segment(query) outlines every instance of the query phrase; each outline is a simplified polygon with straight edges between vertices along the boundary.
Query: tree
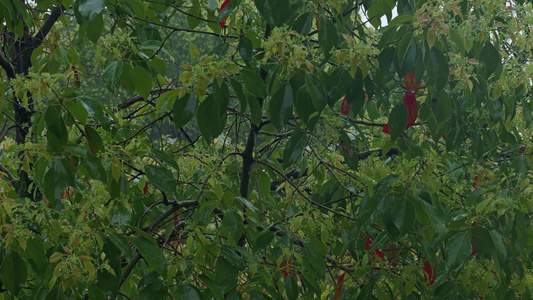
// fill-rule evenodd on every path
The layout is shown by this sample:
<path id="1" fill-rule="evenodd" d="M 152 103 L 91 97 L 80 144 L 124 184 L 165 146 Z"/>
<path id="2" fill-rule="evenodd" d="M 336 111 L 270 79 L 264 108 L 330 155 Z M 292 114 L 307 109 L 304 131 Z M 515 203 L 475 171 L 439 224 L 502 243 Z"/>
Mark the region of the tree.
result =
<path id="1" fill-rule="evenodd" d="M 5 299 L 117 299 L 252 299 L 481 298 L 485 299 L 530 298 L 533 291 L 532 258 L 531 92 L 531 3 L 524 1 L 433 1 L 205 0 L 82 0 L 42 1 L 8 0 L 1 3 L 2 49 L 0 53 L 2 107 L 1 202 L 0 298 Z"/>

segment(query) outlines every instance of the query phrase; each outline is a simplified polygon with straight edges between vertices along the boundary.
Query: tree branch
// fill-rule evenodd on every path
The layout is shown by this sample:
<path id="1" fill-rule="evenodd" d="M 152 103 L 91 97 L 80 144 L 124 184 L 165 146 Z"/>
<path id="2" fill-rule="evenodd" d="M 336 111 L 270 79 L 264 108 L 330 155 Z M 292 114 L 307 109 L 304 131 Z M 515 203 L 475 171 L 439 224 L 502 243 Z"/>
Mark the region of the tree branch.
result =
<path id="1" fill-rule="evenodd" d="M 50 31 L 55 23 L 58 19 L 63 13 L 64 7 L 60 4 L 58 4 L 51 13 L 50 15 L 43 25 L 40 30 L 33 38 L 33 43 L 32 48 L 34 49 L 40 46 L 44 40 L 47 35 Z"/>
<path id="2" fill-rule="evenodd" d="M 5 70 L 8 77 L 8 78 L 13 79 L 17 76 L 16 75 L 15 69 L 11 62 L 1 53 L 0 54 L 0 66 Z"/>

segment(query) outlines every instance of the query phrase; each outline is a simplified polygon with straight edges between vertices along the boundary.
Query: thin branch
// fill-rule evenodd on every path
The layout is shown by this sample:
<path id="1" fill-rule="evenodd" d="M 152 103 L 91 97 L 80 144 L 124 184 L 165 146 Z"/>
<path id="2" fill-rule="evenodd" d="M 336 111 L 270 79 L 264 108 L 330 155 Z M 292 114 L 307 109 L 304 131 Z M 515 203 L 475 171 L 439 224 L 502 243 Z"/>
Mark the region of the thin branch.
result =
<path id="1" fill-rule="evenodd" d="M 121 103 L 116 107 L 119 109 L 124 109 L 138 102 L 143 100 L 144 98 L 139 95 L 137 95 Z M 170 87 L 166 87 L 168 88 L 156 89 L 154 89 L 150 91 L 150 95 L 158 95 L 158 96 L 165 92 L 172 90 L 174 89 Z"/>
<path id="2" fill-rule="evenodd" d="M 239 36 L 231 35 L 225 35 L 218 33 L 205 31 L 186 29 L 188 28 L 180 28 L 160 23 L 145 19 L 134 16 L 129 16 L 134 19 L 158 26 L 176 31 L 188 32 L 193 33 L 203 34 L 216 36 L 220 38 L 224 37 L 225 38 L 230 38 L 239 39 Z"/>
<path id="3" fill-rule="evenodd" d="M 150 128 L 156 123 L 161 120 L 169 116 L 172 112 L 168 112 L 161 116 L 156 119 L 137 131 L 137 132 L 130 137 L 123 140 L 123 141 L 116 143 L 119 144 L 125 144 L 129 141 L 133 139 L 146 131 Z"/>
<path id="4" fill-rule="evenodd" d="M 355 220 L 354 218 L 334 210 L 322 204 L 316 202 L 311 199 L 300 190 L 299 186 L 296 186 L 284 173 L 280 171 L 272 165 L 264 161 L 258 161 L 258 163 L 264 165 L 268 167 L 283 178 L 295 191 L 297 193 L 308 202 L 320 208 L 328 211 L 334 214 L 351 220 Z"/>

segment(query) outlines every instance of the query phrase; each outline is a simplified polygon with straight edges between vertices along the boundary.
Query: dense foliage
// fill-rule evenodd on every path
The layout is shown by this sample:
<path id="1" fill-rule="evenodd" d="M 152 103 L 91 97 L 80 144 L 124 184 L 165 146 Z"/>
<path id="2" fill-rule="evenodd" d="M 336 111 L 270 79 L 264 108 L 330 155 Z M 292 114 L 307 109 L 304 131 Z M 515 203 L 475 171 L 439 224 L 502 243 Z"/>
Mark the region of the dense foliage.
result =
<path id="1" fill-rule="evenodd" d="M 0 299 L 373 299 L 530 299 L 533 293 L 533 208 L 531 67 L 533 6 L 527 1 L 312 0 L 2 0 L 0 6 L 1 126 L 0 179 Z"/>

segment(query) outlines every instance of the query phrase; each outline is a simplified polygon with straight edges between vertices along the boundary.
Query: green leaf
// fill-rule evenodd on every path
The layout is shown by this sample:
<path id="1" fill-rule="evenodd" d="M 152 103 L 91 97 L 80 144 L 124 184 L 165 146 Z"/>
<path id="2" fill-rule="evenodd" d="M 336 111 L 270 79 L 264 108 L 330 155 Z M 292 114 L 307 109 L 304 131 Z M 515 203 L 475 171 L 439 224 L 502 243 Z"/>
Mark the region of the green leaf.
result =
<path id="1" fill-rule="evenodd" d="M 162 280 L 157 280 L 153 282 L 152 282 L 147 285 L 140 291 L 138 300 L 164 299 L 168 298 L 168 289 L 165 285 Z"/>
<path id="2" fill-rule="evenodd" d="M 166 92 L 162 94 L 157 98 L 156 103 L 156 110 L 161 113 L 164 113 L 169 107 L 171 105 L 175 102 L 180 92 L 179 89 L 173 89 L 171 90 Z M 188 94 L 184 96 L 187 98 Z"/>
<path id="3" fill-rule="evenodd" d="M 222 256 L 230 262 L 236 269 L 240 271 L 244 271 L 246 267 L 245 262 L 241 254 L 236 251 L 231 247 L 226 245 L 221 245 L 220 249 L 221 251 Z"/>
<path id="4" fill-rule="evenodd" d="M 77 157 L 84 157 L 88 155 L 88 150 L 82 146 L 78 144 L 70 144 L 64 146 L 64 149 L 74 156 Z"/>
<path id="5" fill-rule="evenodd" d="M 148 240 L 144 238 L 138 237 L 134 237 L 130 239 L 148 264 L 153 267 L 155 271 L 159 273 L 161 276 L 166 277 L 167 269 L 167 263 L 166 259 L 158 245 L 153 243 Z"/>
<path id="6" fill-rule="evenodd" d="M 228 238 L 236 244 L 242 236 L 243 232 L 243 220 L 241 216 L 237 212 L 233 211 L 227 211 L 224 215 L 221 226 L 220 227 L 220 231 L 228 234 Z"/>
<path id="7" fill-rule="evenodd" d="M 287 143 L 284 150 L 283 155 L 283 163 L 285 169 L 290 166 L 296 162 L 303 152 L 304 148 L 306 144 L 306 131 L 300 131 L 293 134 Z"/>
<path id="8" fill-rule="evenodd" d="M 346 100 L 350 107 L 350 111 L 355 115 L 359 113 L 363 107 L 366 101 L 365 98 L 365 92 L 363 88 L 363 84 L 364 82 L 361 70 L 358 68 L 355 75 L 355 79 L 351 81 L 350 87 L 346 95 Z"/>
<path id="9" fill-rule="evenodd" d="M 321 298 L 319 297 L 321 294 L 321 289 L 319 284 L 314 276 L 309 272 L 304 272 L 300 274 L 301 277 L 300 277 L 304 284 L 309 287 L 311 291 L 317 295 L 317 297 L 311 297 L 311 299 Z"/>
<path id="10" fill-rule="evenodd" d="M 267 172 L 263 170 L 257 170 L 257 185 L 260 193 L 263 194 L 267 194 L 270 192 L 271 184 L 271 179 Z"/>
<path id="11" fill-rule="evenodd" d="M 58 203 L 59 198 L 61 197 L 66 187 L 66 183 L 61 180 L 57 180 L 58 177 L 54 168 L 52 166 L 46 173 L 44 177 L 44 185 L 43 187 L 44 191 L 44 195 L 50 203 L 51 208 L 60 208 L 62 203 Z"/>
<path id="12" fill-rule="evenodd" d="M 29 13 L 27 12 L 29 11 L 26 7 L 24 2 L 18 1 L 10 1 L 13 5 L 16 13 L 17 15 L 17 19 L 21 17 L 23 22 L 26 26 L 31 27 L 33 24 L 33 20 Z"/>
<path id="13" fill-rule="evenodd" d="M 495 72 L 497 68 L 501 66 L 501 55 L 494 45 L 487 41 L 482 50 L 480 54 L 479 62 L 483 65 L 486 71 L 486 79 Z"/>
<path id="14" fill-rule="evenodd" d="M 397 139 L 405 130 L 407 124 L 408 114 L 407 109 L 403 103 L 400 103 L 395 106 L 391 112 L 389 119 L 389 128 L 391 140 Z"/>
<path id="15" fill-rule="evenodd" d="M 217 23 L 222 21 L 222 20 L 230 15 L 240 2 L 235 0 L 233 1 L 229 1 L 222 11 L 219 12 L 218 17 Z"/>
<path id="16" fill-rule="evenodd" d="M 413 70 L 417 76 L 414 81 L 420 80 L 421 76 L 420 74 L 424 74 L 424 69 L 422 59 L 422 53 L 420 53 L 418 46 L 415 39 L 411 39 L 411 43 L 407 47 L 403 60 L 398 61 L 397 67 L 398 77 L 402 78 L 409 73 L 409 71 Z"/>
<path id="17" fill-rule="evenodd" d="M 197 107 L 198 103 L 197 98 L 191 95 L 186 94 L 185 96 L 175 101 L 173 107 L 173 119 L 175 126 L 176 130 L 187 124 L 193 117 Z"/>
<path id="18" fill-rule="evenodd" d="M 394 62 L 395 58 L 395 49 L 392 47 L 387 47 L 378 55 L 379 68 L 376 75 L 376 83 L 378 87 L 381 87 L 392 79 L 395 73 L 395 66 Z"/>
<path id="19" fill-rule="evenodd" d="M 319 277 L 323 276 L 326 271 L 326 264 L 324 256 L 322 255 L 316 245 L 310 242 L 306 242 L 304 243 L 305 255 L 311 265 L 313 269 Z"/>
<path id="20" fill-rule="evenodd" d="M 177 163 L 173 157 L 167 153 L 156 148 L 152 148 L 151 152 L 156 158 L 162 162 L 163 162 L 172 167 L 177 171 L 179 171 L 179 167 Z"/>
<path id="21" fill-rule="evenodd" d="M 265 82 L 261 78 L 258 73 L 252 71 L 246 70 L 241 70 L 240 76 L 243 81 L 245 85 L 246 90 L 252 95 L 259 98 L 266 98 L 267 94 L 267 90 Z"/>
<path id="22" fill-rule="evenodd" d="M 200 300 L 203 298 L 201 298 L 199 293 L 193 286 L 189 285 L 181 285 L 176 288 L 176 289 L 172 295 L 173 295 L 174 299 L 181 299 L 196 300 Z"/>
<path id="23" fill-rule="evenodd" d="M 356 287 L 353 287 L 349 288 L 345 289 L 347 290 L 343 290 L 339 300 L 350 300 L 357 299 L 358 292 L 358 288 Z"/>
<path id="24" fill-rule="evenodd" d="M 376 277 L 369 282 L 364 283 L 359 294 L 356 299 L 357 300 L 361 300 L 372 299 L 372 291 L 374 290 L 374 286 L 379 278 L 380 277 Z"/>
<path id="25" fill-rule="evenodd" d="M 503 244 L 503 239 L 500 233 L 494 229 L 493 228 L 490 232 L 490 236 L 492 240 L 494 247 L 491 252 L 492 252 L 494 257 L 498 259 L 501 263 L 505 261 L 507 257 L 507 254 L 504 243 Z"/>
<path id="26" fill-rule="evenodd" d="M 152 87 L 152 77 L 149 71 L 139 65 L 138 65 L 128 72 L 128 77 L 135 90 L 139 95 L 145 99 L 145 100 L 149 98 Z"/>
<path id="27" fill-rule="evenodd" d="M 462 37 L 460 35 L 455 29 L 451 28 L 450 31 L 450 36 L 451 40 L 455 43 L 459 50 L 460 55 L 464 55 L 465 49 L 464 41 Z"/>
<path id="28" fill-rule="evenodd" d="M 223 290 L 222 292 L 219 286 L 219 285 L 212 281 L 208 276 L 204 275 L 197 276 L 206 287 L 207 285 L 207 287 L 211 293 L 213 293 L 214 298 L 218 300 L 219 299 L 224 299 Z"/>
<path id="29" fill-rule="evenodd" d="M 253 50 L 253 46 L 251 40 L 246 37 L 244 37 L 240 39 L 239 44 L 238 46 L 241 57 L 248 67 L 252 65 Z"/>
<path id="30" fill-rule="evenodd" d="M 365 4 L 365 8 L 367 9 L 368 18 L 371 25 L 375 28 L 377 28 L 381 26 L 381 17 L 385 15 L 386 12 L 384 7 L 385 1 L 381 0 L 376 0 L 378 1 L 373 1 L 372 0 L 371 5 Z M 368 3 L 366 1 L 362 3 Z"/>
<path id="31" fill-rule="evenodd" d="M 145 171 L 149 181 L 158 189 L 164 192 L 169 193 L 174 192 L 176 188 L 176 182 L 173 175 L 171 171 L 164 167 L 155 165 L 145 165 Z"/>
<path id="32" fill-rule="evenodd" d="M 298 17 L 292 26 L 292 30 L 297 31 L 300 35 L 304 36 L 308 35 L 312 27 L 313 19 L 313 17 L 311 13 L 304 13 Z"/>
<path id="33" fill-rule="evenodd" d="M 244 113 L 248 105 L 248 99 L 244 93 L 242 87 L 241 83 L 236 80 L 232 78 L 230 78 L 230 84 L 235 93 L 236 94 L 240 104 L 240 113 Z"/>
<path id="34" fill-rule="evenodd" d="M 428 71 L 427 69 L 430 82 L 434 87 L 437 92 L 441 90 L 445 86 L 448 81 L 449 73 L 449 67 L 447 59 L 444 55 L 437 47 L 432 47 L 429 59 Z"/>
<path id="35" fill-rule="evenodd" d="M 347 94 L 347 91 L 349 91 L 353 84 L 352 78 L 349 72 L 345 67 L 339 67 L 333 71 L 329 76 L 327 80 L 328 102 L 329 107 L 333 107 L 337 101 Z"/>
<path id="36" fill-rule="evenodd" d="M 311 98 L 305 86 L 302 86 L 297 93 L 296 100 L 295 104 L 296 112 L 306 126 L 312 131 L 313 131 L 315 125 L 318 118 L 317 110 L 312 103 Z"/>
<path id="37" fill-rule="evenodd" d="M 103 14 L 97 14 L 93 19 L 93 20 L 87 23 L 83 23 L 80 27 L 80 31 L 82 31 L 84 27 L 87 37 L 92 43 L 96 44 L 98 41 L 102 33 L 104 26 Z"/>
<path id="38" fill-rule="evenodd" d="M 413 16 L 410 14 L 399 14 L 387 24 L 388 28 L 392 28 L 400 24 L 408 24 L 412 22 L 413 20 Z"/>
<path id="39" fill-rule="evenodd" d="M 452 103 L 450 98 L 447 93 L 443 91 L 443 92 L 439 93 L 439 94 L 436 100 L 435 99 L 431 102 L 433 111 L 438 123 L 449 122 L 452 116 Z"/>
<path id="40" fill-rule="evenodd" d="M 105 130 L 109 130 L 110 126 L 110 121 L 108 117 L 104 114 L 104 110 L 101 103 L 92 99 L 93 98 L 85 97 L 79 97 L 78 100 L 83 106 L 89 115 L 94 118 L 94 120 L 100 124 Z"/>
<path id="41" fill-rule="evenodd" d="M 99 158 L 95 155 L 91 153 L 88 153 L 86 157 L 82 158 L 81 159 L 81 163 L 85 168 L 88 174 L 91 178 L 105 182 L 107 181 L 107 175 L 105 170 Z"/>
<path id="42" fill-rule="evenodd" d="M 64 103 L 70 114 L 79 121 L 84 124 L 86 123 L 87 118 L 88 114 L 84 107 L 83 106 L 79 101 L 69 101 Z"/>
<path id="43" fill-rule="evenodd" d="M 308 72 L 305 76 L 305 84 L 308 92 L 311 97 L 313 105 L 319 112 L 323 110 L 327 103 L 327 93 L 324 87 L 322 82 L 319 77 L 315 75 Z"/>
<path id="44" fill-rule="evenodd" d="M 291 11 L 289 6 L 290 2 L 285 0 L 254 0 L 256 6 L 264 20 L 265 20 L 269 23 L 274 26 L 282 26 L 285 21 L 289 18 Z"/>
<path id="45" fill-rule="evenodd" d="M 320 20 L 320 27 L 319 31 L 318 40 L 320 48 L 324 51 L 325 55 L 328 56 L 332 48 L 337 45 L 339 38 L 338 30 L 335 25 L 330 18 L 322 17 Z"/>
<path id="46" fill-rule="evenodd" d="M 144 50 L 157 51 L 161 49 L 162 49 L 163 43 L 162 45 L 162 41 L 158 40 L 145 40 L 147 41 L 143 41 L 141 45 L 139 46 L 139 50 Z"/>
<path id="47" fill-rule="evenodd" d="M 446 261 L 445 259 L 446 266 L 449 270 L 453 272 L 457 272 L 460 268 L 470 256 L 472 248 L 469 237 L 463 232 L 459 232 L 452 236 L 449 240 L 445 245 L 445 253 Z"/>
<path id="48" fill-rule="evenodd" d="M 399 64 L 401 66 L 403 65 L 404 59 L 407 53 L 413 39 L 413 33 L 414 32 L 410 31 L 403 36 L 398 45 L 397 51 L 396 51 Z"/>
<path id="49" fill-rule="evenodd" d="M 222 291 L 225 294 L 229 292 L 234 289 L 237 285 L 237 274 L 236 270 L 230 262 L 220 256 L 215 263 L 215 282 Z"/>
<path id="50" fill-rule="evenodd" d="M 124 243 L 127 248 L 128 252 L 122 252 L 109 237 L 112 233 L 116 235 L 116 233 L 110 232 L 108 237 L 104 238 L 104 245 L 101 251 L 106 254 L 106 259 L 112 270 L 115 274 L 110 273 L 109 271 L 103 268 L 99 269 L 97 278 L 99 287 L 102 291 L 106 293 L 117 294 L 119 288 L 121 273 L 121 263 L 122 255 L 129 256 L 131 251 L 131 248 L 125 237 L 120 236 Z"/>
<path id="51" fill-rule="evenodd" d="M 252 245 L 253 249 L 254 249 L 254 253 L 258 253 L 268 247 L 272 242 L 275 237 L 275 234 L 271 231 L 267 229 L 260 233 L 259 234 L 256 239 Z"/>
<path id="52" fill-rule="evenodd" d="M 7 248 L 2 264 L 0 268 L 0 277 L 5 288 L 14 296 L 18 295 L 22 288 L 26 284 L 27 274 L 27 267 L 26 262 L 17 252 Z"/>
<path id="53" fill-rule="evenodd" d="M 367 225 L 371 223 L 376 219 L 380 217 L 383 213 L 383 209 L 384 205 L 383 206 L 385 196 L 381 193 L 376 193 L 371 197 L 369 197 L 368 194 L 364 196 L 359 207 L 358 214 L 358 219 L 363 225 Z"/>
<path id="54" fill-rule="evenodd" d="M 392 215 L 392 219 L 395 226 L 398 228 L 400 235 L 404 235 L 408 233 L 414 225 L 416 220 L 415 211 L 414 207 L 408 199 L 403 198 L 398 200 L 398 201 L 394 207 Z"/>
<path id="55" fill-rule="evenodd" d="M 47 131 L 46 135 L 49 147 L 55 152 L 59 152 L 62 148 L 62 146 L 66 145 L 68 140 L 68 132 L 62 117 L 61 117 L 57 107 L 51 104 L 46 111 L 45 115 L 45 119 Z"/>
<path id="56" fill-rule="evenodd" d="M 108 232 L 108 236 L 111 242 L 123 253 L 129 256 L 131 256 L 132 251 L 129 244 L 127 238 L 122 235 L 119 234 L 115 232 Z"/>
<path id="57" fill-rule="evenodd" d="M 196 59 L 198 59 L 200 55 L 200 53 L 198 49 L 195 44 L 191 43 L 189 43 L 189 51 L 192 57 Z"/>
<path id="58" fill-rule="evenodd" d="M 271 120 L 274 126 L 279 130 L 281 130 L 293 115 L 293 93 L 292 88 L 290 84 L 286 84 L 284 87 L 280 87 L 273 96 L 270 101 L 270 112 Z"/>
<path id="59" fill-rule="evenodd" d="M 35 270 L 37 271 L 39 278 L 43 278 L 40 276 L 44 275 L 47 268 L 49 264 L 48 260 L 45 255 L 45 251 L 42 239 L 36 237 L 32 237 L 27 240 L 27 246 L 26 250 L 25 257 L 29 257 L 29 258 L 35 265 Z M 0 261 L 2 261 L 2 258 L 0 254 Z"/>
<path id="60" fill-rule="evenodd" d="M 299 292 L 297 279 L 295 274 L 288 274 L 290 275 L 285 278 L 285 289 L 287 296 L 288 300 L 293 300 L 298 299 L 298 296 Z"/>
<path id="61" fill-rule="evenodd" d="M 92 300 L 94 299 L 97 300 L 105 300 L 106 298 L 103 293 L 98 286 L 93 283 L 90 283 L 88 289 L 89 298 Z"/>
<path id="62" fill-rule="evenodd" d="M 472 230 L 472 243 L 474 248 L 477 253 L 477 255 L 481 255 L 486 258 L 490 258 L 490 253 L 494 251 L 495 247 L 492 241 L 491 234 L 485 228 L 476 226 Z"/>
<path id="63" fill-rule="evenodd" d="M 198 109 L 196 117 L 198 122 L 199 129 L 202 134 L 207 141 L 211 141 L 219 136 L 223 131 L 225 127 L 226 123 L 227 115 L 225 110 L 227 106 L 225 106 L 217 100 L 214 94 L 211 94 L 201 103 Z"/>
<path id="64" fill-rule="evenodd" d="M 70 161 L 64 158 L 62 159 L 57 158 L 59 157 L 53 157 L 53 166 L 56 173 L 57 179 L 59 179 L 71 186 L 75 186 L 75 171 Z"/>
<path id="65" fill-rule="evenodd" d="M 95 16 L 99 14 L 104 10 L 105 6 L 105 0 L 80 0 L 76 1 L 78 2 L 76 6 L 81 16 L 88 19 L 90 21 L 92 21 Z"/>

